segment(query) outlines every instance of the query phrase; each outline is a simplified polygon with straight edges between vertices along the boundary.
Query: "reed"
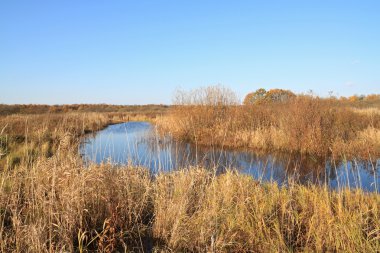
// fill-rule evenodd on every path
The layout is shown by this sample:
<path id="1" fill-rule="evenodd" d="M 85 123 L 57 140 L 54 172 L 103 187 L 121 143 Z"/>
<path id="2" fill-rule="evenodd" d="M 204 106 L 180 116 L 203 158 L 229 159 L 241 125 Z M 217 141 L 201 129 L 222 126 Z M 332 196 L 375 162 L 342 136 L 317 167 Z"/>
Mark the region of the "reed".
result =
<path id="1" fill-rule="evenodd" d="M 304 252 L 314 251 L 357 252 L 376 252 L 380 247 L 380 198 L 378 194 L 346 189 L 337 192 L 321 187 L 309 187 L 293 184 L 287 187 L 280 187 L 273 183 L 261 184 L 250 177 L 238 174 L 232 170 L 218 176 L 211 171 L 201 168 L 196 168 L 160 175 L 154 180 L 146 169 L 128 167 L 116 168 L 108 165 L 84 167 L 75 159 L 65 157 L 44 158 L 36 162 L 32 169 L 20 166 L 12 170 L 3 171 L 0 176 L 0 251 L 5 252 L 50 252 L 75 251 L 86 252 L 95 250 L 100 252 L 154 250 L 158 251 L 227 252 L 281 252 L 285 251 Z"/>
<path id="2" fill-rule="evenodd" d="M 118 167 L 107 164 L 85 166 L 78 152 L 80 137 L 90 130 L 100 129 L 110 122 L 105 115 L 95 114 L 87 117 L 81 114 L 71 114 L 64 116 L 50 115 L 46 122 L 37 116 L 16 117 L 1 121 L 0 129 L 4 128 L 5 139 L 21 136 L 18 145 L 23 148 L 23 158 L 13 166 L 2 166 L 0 170 L 0 252 L 113 252 L 117 251 L 194 252 L 281 252 L 285 251 L 300 252 L 320 251 L 347 252 L 377 252 L 380 248 L 380 196 L 376 193 L 367 193 L 360 190 L 341 189 L 334 191 L 318 186 L 302 186 L 295 184 L 280 187 L 274 183 L 261 183 L 248 176 L 230 170 L 221 175 L 216 175 L 215 171 L 202 168 L 184 168 L 180 171 L 153 175 L 146 169 L 129 166 Z M 52 147 L 50 156 L 44 155 L 43 138 L 46 134 L 51 139 Z M 7 153 L 5 159 L 8 164 L 12 153 Z"/>
<path id="3" fill-rule="evenodd" d="M 342 156 L 367 159 L 369 154 L 377 157 L 380 153 L 380 149 L 378 145 L 378 132 L 380 128 L 380 114 L 377 113 L 377 109 L 353 109 L 341 102 L 330 99 L 324 99 L 307 95 L 300 95 L 283 102 L 278 102 L 250 105 L 239 105 L 235 103 L 235 96 L 231 95 L 231 91 L 219 90 L 215 86 L 212 90 L 206 90 L 207 96 L 198 96 L 198 90 L 183 94 L 182 91 L 180 98 L 167 114 L 156 122 L 163 132 L 169 132 L 175 139 L 192 142 L 196 144 L 235 148 L 247 147 L 254 150 L 295 152 L 321 157 L 327 157 L 333 155 L 337 157 Z M 214 101 L 220 99 L 219 103 Z"/>
<path id="4" fill-rule="evenodd" d="M 212 172 L 199 168 L 194 168 L 188 171 L 182 171 L 159 176 L 154 185 L 155 220 L 153 226 L 153 231 L 155 236 L 166 242 L 165 246 L 173 251 L 210 252 L 364 252 L 376 252 L 380 247 L 380 199 L 378 194 L 366 194 L 358 190 L 354 191 L 346 190 L 335 192 L 322 187 L 307 187 L 293 184 L 288 187 L 280 187 L 275 184 L 260 184 L 251 178 L 231 171 L 216 177 Z"/>
<path id="5" fill-rule="evenodd" d="M 42 252 L 85 251 L 97 249 L 101 251 L 110 252 L 123 248 L 130 249 L 138 248 L 142 249 L 148 234 L 151 211 L 150 191 L 151 183 L 149 174 L 146 170 L 126 167 L 121 170 L 108 166 L 97 166 L 85 167 L 76 158 L 65 156 L 39 160 L 30 168 L 20 165 L 13 169 L 1 172 L 0 195 L 0 252 Z"/>

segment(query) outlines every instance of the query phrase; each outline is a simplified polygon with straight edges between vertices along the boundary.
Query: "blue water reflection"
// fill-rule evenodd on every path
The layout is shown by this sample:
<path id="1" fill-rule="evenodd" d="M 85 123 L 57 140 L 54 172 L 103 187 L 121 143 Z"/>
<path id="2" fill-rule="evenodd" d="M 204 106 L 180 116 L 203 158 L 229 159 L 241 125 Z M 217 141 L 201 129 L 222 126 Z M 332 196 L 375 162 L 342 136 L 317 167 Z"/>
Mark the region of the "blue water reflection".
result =
<path id="1" fill-rule="evenodd" d="M 261 154 L 245 150 L 227 150 L 220 148 L 201 147 L 174 141 L 169 137 L 159 137 L 154 126 L 146 122 L 129 122 L 120 124 L 112 125 L 90 137 L 81 145 L 81 152 L 86 162 L 94 162 L 98 163 L 107 162 L 115 164 L 128 164 L 147 167 L 154 173 L 170 171 L 191 166 L 202 166 L 216 170 L 218 174 L 232 167 L 242 173 L 248 174 L 261 181 L 274 181 L 281 185 L 287 183 L 291 180 L 304 184 L 312 184 L 327 185 L 334 189 L 345 187 L 358 188 L 368 191 L 374 191 L 379 192 L 380 182 L 380 159 L 373 161 L 331 161 L 321 160 L 317 158 L 298 154 Z"/>

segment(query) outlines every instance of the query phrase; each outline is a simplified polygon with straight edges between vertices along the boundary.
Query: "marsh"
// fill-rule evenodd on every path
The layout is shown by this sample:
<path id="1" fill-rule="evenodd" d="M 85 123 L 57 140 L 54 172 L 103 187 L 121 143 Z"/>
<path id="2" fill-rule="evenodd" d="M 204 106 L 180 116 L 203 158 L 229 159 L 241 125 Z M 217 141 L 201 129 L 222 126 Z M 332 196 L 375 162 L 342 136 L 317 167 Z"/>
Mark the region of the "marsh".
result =
<path id="1" fill-rule="evenodd" d="M 179 169 L 195 167 L 204 167 L 210 170 L 215 170 L 219 174 L 228 169 L 235 169 L 241 173 L 250 175 L 257 180 L 264 182 L 276 182 L 280 185 L 286 184 L 290 181 L 306 185 L 311 184 L 326 185 L 333 189 L 345 187 L 358 188 L 368 191 L 378 192 L 380 183 L 380 159 L 372 161 L 354 159 L 350 161 L 336 161 L 332 159 L 322 159 L 301 154 L 279 153 L 259 153 L 246 149 L 240 149 L 236 150 L 219 147 L 199 146 L 185 142 L 176 141 L 168 134 L 164 135 L 160 134 L 154 125 L 148 122 L 128 122 L 109 126 L 93 135 L 87 137 L 80 147 L 80 152 L 86 162 L 105 163 L 139 166 L 149 168 L 152 173 L 168 172 Z"/>

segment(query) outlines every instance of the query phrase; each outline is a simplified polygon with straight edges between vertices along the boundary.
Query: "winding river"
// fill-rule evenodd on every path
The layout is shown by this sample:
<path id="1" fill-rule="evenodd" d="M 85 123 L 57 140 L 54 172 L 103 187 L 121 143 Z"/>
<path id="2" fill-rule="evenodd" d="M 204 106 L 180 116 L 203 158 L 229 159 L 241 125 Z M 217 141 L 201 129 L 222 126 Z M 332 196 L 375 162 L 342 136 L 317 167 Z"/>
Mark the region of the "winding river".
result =
<path id="1" fill-rule="evenodd" d="M 301 155 L 279 154 L 260 154 L 245 150 L 225 150 L 220 148 L 200 147 L 186 143 L 177 142 L 168 136 L 162 138 L 157 134 L 154 126 L 147 122 L 128 122 L 109 126 L 105 129 L 87 138 L 81 146 L 80 151 L 86 163 L 94 162 L 99 163 L 107 162 L 119 165 L 129 164 L 149 168 L 153 173 L 168 172 L 173 170 L 190 168 L 194 166 L 203 166 L 210 169 L 215 169 L 217 173 L 221 173 L 230 168 L 236 169 L 241 173 L 247 174 L 262 182 L 273 181 L 281 185 L 286 184 L 291 180 L 303 184 L 313 184 L 326 185 L 333 189 L 338 189 L 343 187 L 360 188 L 366 191 L 380 192 L 380 159 L 373 161 L 347 161 L 343 162 L 327 161 L 322 161 L 315 158 Z"/>

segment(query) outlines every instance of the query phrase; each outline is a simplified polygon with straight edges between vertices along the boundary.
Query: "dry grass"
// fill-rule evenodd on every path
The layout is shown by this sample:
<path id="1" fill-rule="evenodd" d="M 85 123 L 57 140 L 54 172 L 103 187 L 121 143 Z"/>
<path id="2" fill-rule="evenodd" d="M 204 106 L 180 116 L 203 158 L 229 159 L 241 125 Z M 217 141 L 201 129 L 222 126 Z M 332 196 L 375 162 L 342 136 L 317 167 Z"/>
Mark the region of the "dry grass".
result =
<path id="1" fill-rule="evenodd" d="M 50 159 L 37 161 L 33 167 L 28 169 L 21 165 L 14 169 L 1 172 L 0 177 L 0 252 L 55 252 L 98 249 L 102 251 L 109 252 L 124 248 L 130 249 L 143 247 L 144 241 L 148 234 L 151 211 L 150 200 L 150 177 L 146 170 L 135 168 L 127 168 L 119 169 L 108 167 L 83 167 L 80 162 L 66 156 L 62 158 L 55 157 Z"/>
<path id="2" fill-rule="evenodd" d="M 92 112 L 101 113 L 120 113 L 131 116 L 138 115 L 143 115 L 148 118 L 154 118 L 158 115 L 164 114 L 169 107 L 170 106 L 164 105 L 120 105 L 98 104 L 82 104 L 60 105 L 49 105 L 27 104 L 18 104 L 12 105 L 0 104 L 0 115 L 5 116 L 5 115 L 20 114 L 34 114 L 57 113 L 88 113 Z"/>
<path id="3" fill-rule="evenodd" d="M 116 250 L 137 251 L 147 250 L 153 248 L 157 251 L 192 252 L 282 252 L 286 251 L 303 252 L 315 251 L 342 252 L 375 252 L 380 249 L 380 199 L 379 194 L 345 190 L 338 192 L 332 192 L 325 188 L 292 185 L 287 188 L 279 187 L 275 184 L 260 184 L 248 176 L 240 175 L 231 171 L 219 176 L 205 169 L 197 168 L 160 175 L 153 181 L 147 170 L 129 167 L 115 168 L 108 166 L 92 166 L 85 169 L 78 160 L 66 156 L 38 160 L 31 169 L 21 166 L 13 170 L 3 171 L 0 175 L 0 252 L 34 252 L 91 251 L 112 252 Z"/>
<path id="4" fill-rule="evenodd" d="M 108 124 L 116 122 L 121 119 L 108 114 L 92 114 L 42 115 L 7 116 L 0 121 L 7 126 L 3 132 L 7 139 L 20 138 L 21 142 L 8 141 L 8 152 L 4 159 L 5 163 L 0 170 L 0 252 L 46 252 L 79 251 L 96 249 L 106 252 L 112 252 L 119 249 L 145 248 L 145 239 L 148 235 L 152 213 L 150 197 L 151 179 L 147 170 L 127 167 L 120 170 L 107 165 L 85 167 L 78 153 L 80 137 L 87 133 L 101 129 Z M 20 152 L 21 156 L 17 163 L 10 163 L 16 152 Z M 51 154 L 46 157 L 44 149 L 50 149 Z"/>
<path id="5" fill-rule="evenodd" d="M 155 220 L 153 227 L 154 235 L 164 241 L 167 248 L 177 252 L 187 251 L 204 252 L 283 252 L 291 251 L 300 252 L 373 252 L 380 249 L 380 200 L 379 195 L 347 190 L 339 192 L 331 192 L 326 188 L 292 185 L 286 189 L 273 184 L 260 185 L 250 177 L 237 174 L 231 171 L 217 177 L 203 169 L 195 169 L 159 176 L 154 186 Z"/>
<path id="6" fill-rule="evenodd" d="M 51 114 L 29 115 L 13 115 L 0 117 L 0 127 L 2 130 L 0 137 L 0 146 L 3 154 L 0 158 L 0 167 L 13 167 L 17 164 L 24 162 L 30 164 L 39 156 L 51 157 L 62 141 L 62 136 L 69 136 L 73 140 L 81 135 L 102 129 L 107 125 L 117 120 L 113 115 L 91 113 L 87 114 L 69 113 L 71 114 Z M 78 143 L 65 143 L 68 145 L 76 144 Z"/>
<path id="7" fill-rule="evenodd" d="M 12 167 L 16 164 L 18 164 L 24 160 L 29 160 L 30 164 L 39 156 L 51 157 L 62 140 L 60 138 L 65 135 L 78 138 L 85 134 L 89 134 L 102 129 L 108 125 L 128 121 L 154 121 L 154 118 L 148 117 L 144 114 L 114 113 L 54 113 L 50 114 L 25 114 L 4 116 L 0 117 L 0 168 L 4 166 Z M 76 145 L 79 143 L 66 143 Z"/>
<path id="8" fill-rule="evenodd" d="M 343 189 L 337 192 L 320 187 L 309 187 L 292 184 L 287 187 L 280 187 L 275 184 L 260 184 L 250 177 L 238 174 L 232 171 L 216 176 L 214 172 L 196 168 L 159 175 L 155 178 L 145 169 L 126 166 L 118 168 L 107 165 L 92 165 L 85 168 L 77 151 L 80 136 L 86 133 L 82 129 L 100 128 L 108 119 L 98 115 L 88 117 L 78 114 L 46 124 L 32 117 L 20 127 L 23 118 L 18 118 L 12 128 L 7 130 L 7 136 L 28 130 L 22 145 L 30 145 L 29 139 L 34 142 L 46 135 L 50 136 L 54 147 L 49 158 L 37 151 L 33 160 L 28 153 L 14 167 L 6 166 L 0 170 L 0 252 L 83 252 L 146 251 L 153 250 L 159 252 L 281 252 L 285 251 L 300 252 L 320 251 L 335 252 L 375 252 L 380 250 L 380 195 L 373 193 L 365 193 L 359 190 L 352 191 Z M 38 142 L 34 148 L 42 148 L 44 142 Z M 12 124 L 8 117 L 7 123 L 8 127 Z"/>
<path id="9" fill-rule="evenodd" d="M 177 140 L 189 141 L 197 144 L 236 148 L 247 147 L 256 150 L 294 152 L 323 157 L 334 155 L 339 157 L 343 154 L 347 157 L 356 155 L 360 158 L 368 159 L 368 154 L 375 156 L 380 155 L 380 151 L 377 133 L 380 128 L 380 114 L 377 113 L 377 109 L 354 109 L 348 106 L 344 106 L 335 101 L 308 96 L 299 96 L 287 102 L 261 105 L 241 106 L 219 103 L 209 104 L 205 103 L 193 104 L 186 104 L 187 99 L 177 105 L 172 107 L 169 114 L 157 121 L 158 126 L 165 132 L 170 132 Z M 196 96 L 191 92 L 189 96 Z"/>
<path id="10" fill-rule="evenodd" d="M 380 115 L 380 108 L 376 107 L 371 107 L 367 108 L 350 108 L 355 112 L 361 114 L 372 116 Z"/>

